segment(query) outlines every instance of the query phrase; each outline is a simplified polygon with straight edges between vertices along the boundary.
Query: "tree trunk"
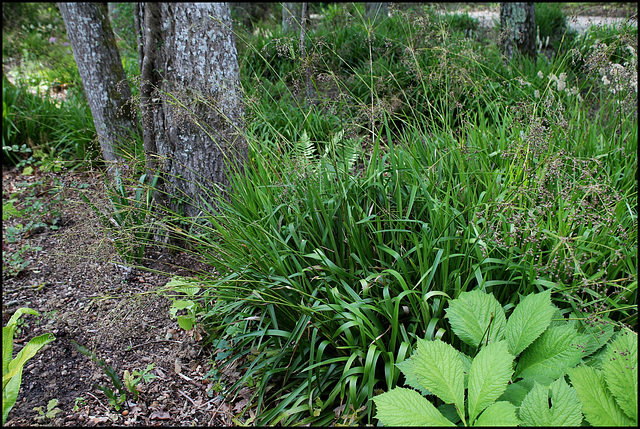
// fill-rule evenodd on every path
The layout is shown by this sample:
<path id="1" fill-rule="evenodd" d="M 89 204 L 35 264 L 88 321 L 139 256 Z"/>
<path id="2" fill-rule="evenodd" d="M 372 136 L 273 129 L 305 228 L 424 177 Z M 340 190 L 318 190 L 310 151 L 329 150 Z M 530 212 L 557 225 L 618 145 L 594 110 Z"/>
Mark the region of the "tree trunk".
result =
<path id="1" fill-rule="evenodd" d="M 301 30 L 302 12 L 302 3 L 298 2 L 295 3 L 291 2 L 282 2 L 282 26 L 284 32 L 293 32 L 297 33 Z"/>
<path id="2" fill-rule="evenodd" d="M 536 39 L 535 10 L 534 3 L 530 2 L 525 3 L 521 2 L 519 3 L 500 3 L 500 15 L 501 31 L 504 33 L 502 37 L 502 46 L 503 54 L 511 61 L 515 50 L 535 61 L 537 54 L 535 43 Z"/>
<path id="3" fill-rule="evenodd" d="M 75 59 L 91 111 L 104 159 L 109 162 L 121 159 L 117 148 L 130 146 L 131 133 L 135 128 L 136 120 L 130 104 L 131 95 L 108 16 L 106 3 L 57 3 L 65 24 Z"/>
<path id="4" fill-rule="evenodd" d="M 372 22 L 377 20 L 388 16 L 388 2 L 365 2 L 365 16 Z"/>
<path id="5" fill-rule="evenodd" d="M 148 158 L 147 166 L 156 169 L 164 179 L 164 194 L 170 196 L 160 203 L 175 212 L 195 217 L 201 210 L 208 211 L 207 203 L 216 208 L 210 195 L 214 186 L 229 192 L 229 173 L 232 168 L 241 168 L 247 155 L 247 148 L 243 133 L 244 108 L 239 80 L 239 68 L 228 3 L 156 3 L 148 2 L 144 4 L 143 39 L 142 78 L 141 94 L 145 148 Z"/>

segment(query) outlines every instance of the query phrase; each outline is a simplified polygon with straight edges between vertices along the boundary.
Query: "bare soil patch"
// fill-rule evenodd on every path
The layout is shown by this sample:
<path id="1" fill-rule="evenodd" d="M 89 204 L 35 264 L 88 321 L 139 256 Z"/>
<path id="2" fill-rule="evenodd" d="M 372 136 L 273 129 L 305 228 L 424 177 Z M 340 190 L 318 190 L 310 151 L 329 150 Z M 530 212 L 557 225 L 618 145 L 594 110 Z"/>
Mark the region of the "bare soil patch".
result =
<path id="1" fill-rule="evenodd" d="M 57 337 L 26 364 L 18 399 L 6 422 L 6 426 L 29 426 L 41 424 L 56 426 L 99 426 L 120 425 L 135 426 L 232 425 L 247 404 L 248 390 L 226 396 L 219 386 L 230 386 L 240 375 L 232 368 L 219 368 L 226 380 L 215 388 L 210 371 L 216 363 L 211 358 L 212 351 L 203 346 L 201 333 L 197 330 L 183 331 L 169 313 L 171 301 L 155 293 L 156 289 L 165 285 L 172 275 L 188 276 L 204 267 L 185 254 L 169 254 L 152 248 L 148 253 L 146 267 L 157 271 L 138 268 L 129 269 L 114 249 L 109 232 L 79 195 L 81 191 L 99 207 L 109 207 L 100 171 L 49 173 L 38 172 L 24 177 L 21 170 L 3 168 L 3 205 L 9 201 L 24 214 L 3 219 L 3 272 L 2 305 L 3 327 L 17 308 L 28 307 L 41 312 L 39 317 L 26 315 L 15 336 L 14 355 L 33 337 L 50 331 Z M 143 372 L 149 364 L 156 364 L 150 371 L 156 378 L 140 385 L 139 400 L 125 403 L 123 409 L 116 411 L 95 383 L 115 389 L 103 368 L 78 351 L 71 341 L 86 347 L 114 368 L 122 380 L 124 370 Z M 46 408 L 50 399 L 56 399 L 61 412 L 51 419 L 42 419 L 34 407 Z M 16 263 L 16 253 L 23 262 Z"/>

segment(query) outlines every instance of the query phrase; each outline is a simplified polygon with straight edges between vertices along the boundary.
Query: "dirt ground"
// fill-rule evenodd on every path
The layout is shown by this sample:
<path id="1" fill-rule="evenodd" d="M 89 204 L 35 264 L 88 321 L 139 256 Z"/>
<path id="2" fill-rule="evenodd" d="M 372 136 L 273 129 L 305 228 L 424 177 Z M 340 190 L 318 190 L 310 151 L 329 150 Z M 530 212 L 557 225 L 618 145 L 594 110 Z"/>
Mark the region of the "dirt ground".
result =
<path id="1" fill-rule="evenodd" d="M 209 348 L 203 348 L 201 335 L 197 330 L 183 331 L 169 312 L 171 301 L 153 292 L 171 278 L 159 272 L 188 276 L 195 270 L 206 268 L 184 254 L 171 255 L 165 252 L 151 251 L 145 266 L 158 272 L 141 269 L 128 270 L 109 239 L 110 233 L 80 196 L 81 191 L 99 208 L 108 208 L 103 180 L 99 171 L 76 173 L 44 173 L 37 171 L 25 177 L 20 170 L 3 168 L 3 205 L 10 201 L 23 216 L 10 216 L 3 209 L 3 271 L 2 304 L 3 326 L 19 307 L 28 307 L 40 311 L 40 317 L 26 315 L 15 335 L 14 355 L 34 336 L 49 332 L 57 337 L 26 364 L 18 399 L 6 422 L 6 426 L 96 426 L 119 425 L 133 426 L 234 425 L 239 423 L 249 395 L 247 388 L 233 394 L 224 391 L 211 374 L 214 365 Z M 122 380 L 124 370 L 144 372 L 149 365 L 154 365 L 148 373 L 157 377 L 139 385 L 140 394 L 136 402 L 132 398 L 117 412 L 96 384 L 114 388 L 104 369 L 78 350 L 71 340 L 85 347 L 114 368 Z M 52 418 L 44 418 L 34 408 L 41 407 L 45 412 L 50 399 L 57 399 L 59 412 Z M 227 388 L 239 377 L 238 371 L 228 368 L 218 368 Z"/>

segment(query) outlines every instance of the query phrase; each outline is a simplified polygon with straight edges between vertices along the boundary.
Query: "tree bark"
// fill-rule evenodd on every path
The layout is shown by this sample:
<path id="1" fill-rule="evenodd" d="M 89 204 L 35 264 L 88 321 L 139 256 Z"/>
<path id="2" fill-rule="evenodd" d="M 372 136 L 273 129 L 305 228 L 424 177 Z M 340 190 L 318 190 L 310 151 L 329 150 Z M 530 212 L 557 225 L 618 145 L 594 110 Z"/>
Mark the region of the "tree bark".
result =
<path id="1" fill-rule="evenodd" d="M 115 38 L 109 21 L 106 3 L 57 3 L 67 30 L 73 53 L 91 111 L 104 159 L 109 162 L 121 159 L 117 149 L 131 145 L 131 132 L 136 128 L 136 118 L 130 104 L 131 94 L 116 44 Z"/>
<path id="2" fill-rule="evenodd" d="M 247 155 L 247 148 L 243 133 L 244 109 L 239 78 L 239 67 L 229 8 L 227 3 L 148 3 L 144 5 L 142 77 L 141 91 L 145 148 L 148 158 L 147 166 L 156 169 L 164 179 L 164 194 L 170 196 L 160 203 L 172 211 L 194 217 L 202 210 L 208 210 L 207 204 L 216 209 L 214 202 L 210 195 L 214 186 L 230 192 L 229 174 L 231 169 L 241 168 Z"/>
<path id="3" fill-rule="evenodd" d="M 302 3 L 298 2 L 282 2 L 282 26 L 284 32 L 293 32 L 297 33 L 301 30 L 302 12 Z"/>
<path id="4" fill-rule="evenodd" d="M 504 55 L 511 61 L 515 50 L 535 61 L 537 56 L 535 41 L 536 41 L 535 8 L 533 2 L 507 3 L 500 3 L 500 15 L 501 31 L 504 33 L 502 39 L 502 50 Z"/>

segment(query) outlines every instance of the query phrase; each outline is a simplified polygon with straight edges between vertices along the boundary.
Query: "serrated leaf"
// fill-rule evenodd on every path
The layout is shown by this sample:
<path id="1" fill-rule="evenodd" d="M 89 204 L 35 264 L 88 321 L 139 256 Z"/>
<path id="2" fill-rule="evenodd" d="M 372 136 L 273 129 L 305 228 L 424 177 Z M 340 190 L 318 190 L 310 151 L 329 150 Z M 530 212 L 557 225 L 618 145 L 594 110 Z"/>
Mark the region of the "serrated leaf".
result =
<path id="1" fill-rule="evenodd" d="M 469 377 L 468 398 L 469 420 L 471 424 L 482 411 L 504 393 L 513 372 L 513 364 L 514 356 L 507 351 L 507 345 L 505 341 L 501 341 L 494 343 L 490 343 L 486 347 L 482 348 L 473 361 L 470 370 Z"/>
<path id="2" fill-rule="evenodd" d="M 583 365 L 569 370 L 570 381 L 576 390 L 579 399 L 583 405 L 582 411 L 586 420 L 593 426 L 627 426 L 634 424 L 624 413 L 615 401 L 612 394 L 606 387 L 602 372 L 588 366 Z"/>
<path id="3" fill-rule="evenodd" d="M 385 426 L 455 426 L 452 422 L 445 418 L 429 401 L 414 390 L 398 387 L 390 391 L 374 397 L 373 400 L 376 406 L 376 413 L 375 417 Z"/>
<path id="4" fill-rule="evenodd" d="M 540 377 L 545 377 L 556 379 L 581 362 L 583 356 L 582 347 L 587 340 L 572 327 L 568 325 L 550 327 L 528 347 L 521 354 L 515 373 L 516 377 L 536 379 Z"/>
<path id="5" fill-rule="evenodd" d="M 405 377 L 405 385 L 414 389 L 421 393 L 424 397 L 433 393 L 421 386 L 415 374 L 415 371 L 413 358 L 408 358 L 403 361 L 395 364 L 401 371 Z"/>
<path id="6" fill-rule="evenodd" d="M 583 357 L 589 356 L 604 346 L 614 334 L 614 324 L 610 322 L 596 323 L 590 322 L 583 322 L 582 325 L 578 331 L 585 335 L 586 341 L 583 352 L 584 353 Z"/>
<path id="7" fill-rule="evenodd" d="M 628 330 L 624 330 L 609 345 L 603 359 L 602 367 L 604 378 L 609 389 L 614 396 L 618 404 L 627 416 L 637 423 L 638 401 L 637 342 L 637 334 Z"/>
<path id="8" fill-rule="evenodd" d="M 465 389 L 467 388 L 468 384 L 468 379 L 471 366 L 472 362 L 472 358 L 463 353 L 464 352 L 459 351 L 459 354 L 462 360 L 463 365 L 464 377 L 464 385 Z"/>
<path id="9" fill-rule="evenodd" d="M 492 294 L 488 294 L 479 290 L 474 290 L 469 292 L 462 292 L 457 299 L 450 301 L 445 317 L 448 318 L 454 333 L 465 343 L 475 348 L 479 346 L 482 341 L 494 342 L 503 338 L 506 321 L 506 317 L 500 304 Z"/>
<path id="10" fill-rule="evenodd" d="M 195 295 L 200 291 L 200 287 L 194 285 L 195 281 L 185 278 L 178 276 L 174 276 L 170 281 L 166 283 L 165 287 L 169 289 L 173 289 L 176 293 L 185 293 L 191 296 Z"/>
<path id="11" fill-rule="evenodd" d="M 582 422 L 583 416 L 581 411 L 582 405 L 579 400 L 575 389 L 567 384 L 563 376 L 550 385 L 552 406 L 550 410 L 552 418 L 551 425 L 558 426 L 580 426 Z"/>
<path id="12" fill-rule="evenodd" d="M 555 307 L 551 303 L 550 296 L 551 290 L 540 293 L 528 295 L 518 304 L 508 319 L 505 328 L 505 339 L 507 340 L 509 352 L 515 356 L 517 356 L 537 338 L 541 335 L 550 324 L 551 318 L 555 311 Z"/>
<path id="13" fill-rule="evenodd" d="M 534 386 L 522 402 L 519 411 L 523 426 L 579 426 L 582 421 L 581 404 L 577 396 L 575 389 L 567 385 L 563 378 L 559 378 L 547 388 L 535 382 Z M 551 400 L 551 409 L 549 406 Z"/>
<path id="14" fill-rule="evenodd" d="M 437 395 L 443 402 L 455 404 L 458 409 L 459 413 L 464 413 L 464 376 L 462 359 L 457 351 L 450 345 L 438 339 L 433 341 L 423 340 L 418 340 L 418 347 L 413 357 L 414 361 L 415 374 L 421 386 Z"/>
<path id="15" fill-rule="evenodd" d="M 516 415 L 516 408 L 512 403 L 501 401 L 493 404 L 486 408 L 478 418 L 473 426 L 489 426 L 493 427 L 506 426 L 513 427 L 518 426 L 520 422 Z"/>
<path id="16" fill-rule="evenodd" d="M 531 390 L 536 383 L 537 383 L 544 387 L 548 387 L 556 380 L 546 377 L 540 377 L 536 379 L 521 379 L 514 383 L 509 384 L 505 392 L 498 400 L 504 400 L 513 404 L 517 407 L 521 405 L 522 401 Z"/>
<path id="17" fill-rule="evenodd" d="M 455 424 L 461 421 L 460 417 L 454 404 L 442 404 L 436 408 L 443 416 Z"/>
<path id="18" fill-rule="evenodd" d="M 520 406 L 522 401 L 530 391 L 530 386 L 526 385 L 526 380 L 519 380 L 518 382 L 512 383 L 508 385 L 505 392 L 497 399 L 503 401 L 508 401 L 516 406 Z"/>

